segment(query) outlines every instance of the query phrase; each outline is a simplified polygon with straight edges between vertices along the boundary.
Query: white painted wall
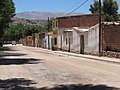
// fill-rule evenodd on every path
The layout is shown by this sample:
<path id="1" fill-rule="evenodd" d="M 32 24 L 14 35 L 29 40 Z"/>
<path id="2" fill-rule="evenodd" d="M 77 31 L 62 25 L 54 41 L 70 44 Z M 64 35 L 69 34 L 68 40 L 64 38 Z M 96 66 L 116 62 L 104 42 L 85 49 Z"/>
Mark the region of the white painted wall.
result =
<path id="1" fill-rule="evenodd" d="M 85 32 L 81 32 L 73 29 L 67 29 L 69 30 L 73 30 L 72 33 L 72 35 L 70 36 L 65 33 L 64 34 L 64 30 L 68 30 L 66 29 L 60 29 L 58 30 L 57 45 L 58 48 L 61 48 L 61 35 L 62 37 L 62 49 L 64 50 L 68 50 L 69 48 L 69 44 L 66 44 L 66 37 L 68 42 L 69 42 L 69 38 L 71 38 L 71 43 L 70 48 L 71 50 L 69 51 L 80 53 L 80 46 L 81 48 L 80 43 L 80 38 L 81 40 L 80 36 L 83 35 L 84 35 L 84 51 L 85 53 L 98 54 L 99 50 L 99 26 L 98 24 L 90 28 L 89 29 L 89 30 Z M 51 40 L 50 41 L 51 43 Z"/>
<path id="2" fill-rule="evenodd" d="M 48 34 L 49 33 L 45 32 L 45 39 L 46 43 L 45 48 L 48 48 Z"/>
<path id="3" fill-rule="evenodd" d="M 80 38 L 81 40 L 80 36 L 83 35 L 84 35 L 84 52 L 94 54 L 98 54 L 99 50 L 99 25 L 98 24 L 90 28 L 89 29 L 87 32 L 82 32 L 75 30 L 73 30 L 73 52 L 78 52 L 76 53 L 80 52 L 80 46 L 81 48 L 80 43 Z"/>
<path id="4" fill-rule="evenodd" d="M 80 39 L 79 32 L 76 32 L 74 29 L 73 32 L 73 50 L 71 51 L 76 52 L 80 52 Z"/>
<path id="5" fill-rule="evenodd" d="M 44 39 L 45 43 L 45 48 L 48 48 L 48 33 L 46 31 L 45 36 L 45 41 Z M 52 49 L 52 43 L 51 38 L 52 40 L 52 35 L 49 35 L 49 41 L 50 49 Z"/>
<path id="6" fill-rule="evenodd" d="M 89 31 L 87 32 L 88 35 L 87 35 L 88 37 L 85 37 L 88 38 L 86 39 L 87 42 L 85 43 L 85 52 L 87 52 L 87 53 L 98 54 L 99 51 L 99 25 L 98 24 L 90 28 Z M 87 40 L 88 39 L 88 40 Z"/>
<path id="7" fill-rule="evenodd" d="M 52 40 L 51 42 L 52 36 L 49 36 L 49 41 L 50 49 L 52 49 Z"/>
<path id="8" fill-rule="evenodd" d="M 59 29 L 58 31 L 58 35 L 57 40 L 58 38 L 57 42 L 58 48 L 61 49 L 61 36 L 62 38 L 62 45 L 63 43 L 63 33 L 64 29 Z M 62 46 L 63 48 L 63 45 Z"/>
<path id="9" fill-rule="evenodd" d="M 73 29 L 66 29 L 64 30 L 69 30 L 65 33 L 64 31 L 63 36 L 63 50 L 69 50 L 69 37 L 70 39 L 70 51 L 73 51 Z M 67 45 L 66 42 L 66 38 L 67 40 Z"/>

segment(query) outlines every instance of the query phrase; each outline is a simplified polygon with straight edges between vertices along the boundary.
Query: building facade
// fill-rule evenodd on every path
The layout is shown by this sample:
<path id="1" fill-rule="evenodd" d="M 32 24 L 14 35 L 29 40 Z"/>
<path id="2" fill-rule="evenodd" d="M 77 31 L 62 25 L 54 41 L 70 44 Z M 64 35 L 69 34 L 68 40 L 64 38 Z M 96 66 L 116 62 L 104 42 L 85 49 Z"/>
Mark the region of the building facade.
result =
<path id="1" fill-rule="evenodd" d="M 88 36 L 86 35 L 78 35 L 79 32 L 75 32 L 75 29 L 72 27 L 77 27 L 83 29 L 88 29 L 92 27 L 93 26 L 94 26 L 99 23 L 99 16 L 97 15 L 88 14 L 88 15 L 71 16 L 63 17 L 59 17 L 54 19 L 52 23 L 53 37 L 53 43 L 54 48 L 67 51 L 82 53 L 85 51 L 83 50 L 82 50 L 83 48 L 80 47 L 80 45 L 84 47 L 85 47 L 87 46 L 83 46 L 87 44 L 82 45 L 82 43 L 80 43 L 80 42 L 85 41 L 84 44 L 86 41 L 87 40 L 83 40 L 81 41 L 81 37 L 82 39 L 86 39 L 86 38 Z M 82 32 L 81 34 L 83 34 Z M 86 37 L 83 37 L 85 36 L 86 36 Z M 81 48 L 81 50 L 79 49 Z"/>

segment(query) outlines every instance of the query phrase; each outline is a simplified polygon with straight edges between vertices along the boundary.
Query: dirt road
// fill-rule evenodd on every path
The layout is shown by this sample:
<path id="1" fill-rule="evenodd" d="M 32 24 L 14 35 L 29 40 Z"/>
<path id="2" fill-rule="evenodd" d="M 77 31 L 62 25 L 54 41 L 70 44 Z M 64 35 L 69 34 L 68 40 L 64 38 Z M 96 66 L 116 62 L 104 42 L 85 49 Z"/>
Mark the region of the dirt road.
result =
<path id="1" fill-rule="evenodd" d="M 0 48 L 0 90 L 120 90 L 120 65 L 118 64 L 103 62 L 90 59 L 83 58 L 66 55 L 60 54 L 54 52 L 49 50 L 45 50 L 31 47 L 27 47 L 19 45 L 14 46 L 8 45 L 7 45 L 3 47 L 5 48 Z"/>

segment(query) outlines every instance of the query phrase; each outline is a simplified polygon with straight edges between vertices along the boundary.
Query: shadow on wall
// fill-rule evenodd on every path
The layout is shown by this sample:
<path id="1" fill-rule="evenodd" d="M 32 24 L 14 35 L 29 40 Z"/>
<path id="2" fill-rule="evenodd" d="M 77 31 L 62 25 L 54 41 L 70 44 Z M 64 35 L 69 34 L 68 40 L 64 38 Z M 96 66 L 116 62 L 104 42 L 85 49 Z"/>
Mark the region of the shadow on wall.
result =
<path id="1" fill-rule="evenodd" d="M 36 84 L 36 82 L 32 80 L 28 80 L 24 78 L 11 78 L 13 79 L 0 80 L 0 90 L 2 89 L 3 90 L 120 90 L 120 89 L 112 87 L 110 87 L 103 85 L 97 85 L 95 86 L 91 84 L 85 85 L 80 84 L 76 85 L 77 84 L 67 85 L 59 85 L 52 88 L 42 87 L 44 88 L 39 88 L 32 86 Z"/>

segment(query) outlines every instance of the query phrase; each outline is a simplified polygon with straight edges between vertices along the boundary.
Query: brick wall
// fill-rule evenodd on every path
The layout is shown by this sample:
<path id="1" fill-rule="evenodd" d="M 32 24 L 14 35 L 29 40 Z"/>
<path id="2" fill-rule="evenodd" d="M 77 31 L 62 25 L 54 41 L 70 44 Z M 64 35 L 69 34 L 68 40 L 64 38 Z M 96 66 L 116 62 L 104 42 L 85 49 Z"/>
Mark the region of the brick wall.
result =
<path id="1" fill-rule="evenodd" d="M 103 28 L 103 50 L 110 51 L 119 51 L 120 53 L 120 26 L 114 25 L 104 25 Z"/>
<path id="2" fill-rule="evenodd" d="M 19 44 L 23 44 L 23 40 L 22 37 L 19 41 Z"/>
<path id="3" fill-rule="evenodd" d="M 34 46 L 37 47 L 42 47 L 43 43 L 43 39 L 45 38 L 45 33 L 35 33 L 35 42 Z"/>
<path id="4" fill-rule="evenodd" d="M 28 46 L 32 46 L 32 36 L 27 36 L 26 39 L 26 45 Z"/>
<path id="5" fill-rule="evenodd" d="M 58 22 L 58 27 L 61 28 L 65 28 L 78 27 L 90 27 L 95 25 L 99 23 L 99 16 L 97 15 L 93 15 L 89 14 L 91 15 L 83 15 L 77 16 L 65 17 L 57 18 Z"/>

